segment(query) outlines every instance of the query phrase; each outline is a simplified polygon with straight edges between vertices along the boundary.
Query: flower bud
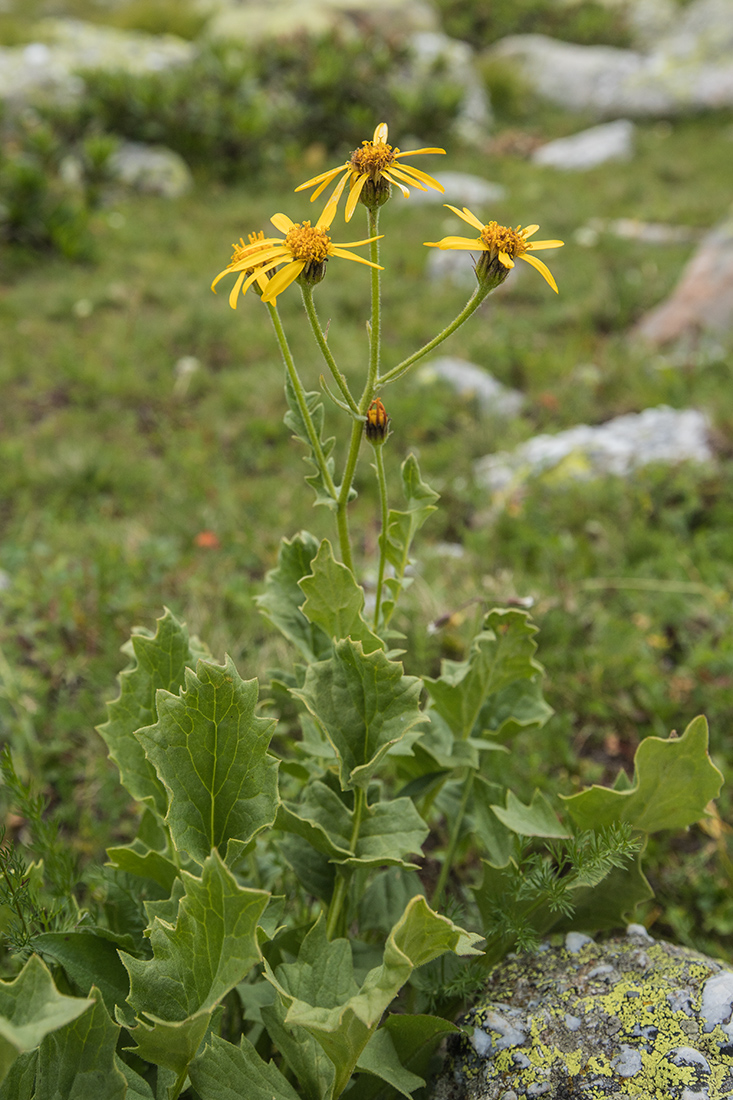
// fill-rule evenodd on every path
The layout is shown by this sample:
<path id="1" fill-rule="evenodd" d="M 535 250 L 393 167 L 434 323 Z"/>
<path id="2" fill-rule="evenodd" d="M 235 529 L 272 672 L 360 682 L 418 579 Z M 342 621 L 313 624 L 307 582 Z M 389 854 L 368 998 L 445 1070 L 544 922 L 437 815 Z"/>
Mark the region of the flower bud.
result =
<path id="1" fill-rule="evenodd" d="M 375 398 L 370 405 L 365 420 L 365 427 L 367 438 L 374 444 L 382 444 L 387 437 L 389 430 L 390 418 L 387 413 L 384 405 L 379 398 Z"/>

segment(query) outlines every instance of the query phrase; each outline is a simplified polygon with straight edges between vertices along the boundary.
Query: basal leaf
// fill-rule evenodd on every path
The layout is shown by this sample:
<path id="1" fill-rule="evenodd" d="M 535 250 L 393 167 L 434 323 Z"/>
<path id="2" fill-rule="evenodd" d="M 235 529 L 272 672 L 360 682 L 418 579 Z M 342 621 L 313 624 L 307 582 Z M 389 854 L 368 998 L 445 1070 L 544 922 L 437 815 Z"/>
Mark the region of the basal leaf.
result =
<path id="1" fill-rule="evenodd" d="M 303 689 L 292 693 L 302 700 L 313 715 L 321 723 L 339 758 L 339 772 L 342 787 L 367 787 L 382 758 L 393 744 L 400 740 L 413 726 L 425 719 L 419 708 L 421 682 L 415 677 L 404 676 L 401 663 L 389 660 L 381 650 L 365 655 L 362 645 L 347 639 L 336 644 L 333 658 L 308 667 Z"/>
<path id="2" fill-rule="evenodd" d="M 364 892 L 359 903 L 359 927 L 362 932 L 377 931 L 387 934 L 400 918 L 409 901 L 425 890 L 419 877 L 414 871 L 398 865 L 392 865 L 375 875 Z"/>
<path id="3" fill-rule="evenodd" d="M 526 612 L 516 609 L 491 611 L 487 616 L 482 629 L 473 640 L 468 658 L 461 662 L 443 660 L 441 668 L 441 675 L 438 679 L 424 678 L 435 708 L 447 722 L 457 737 L 466 738 L 470 735 L 488 697 L 503 691 L 517 680 L 533 680 L 544 670 L 534 659 L 536 647 L 533 637 L 537 629 L 530 621 Z"/>
<path id="4" fill-rule="evenodd" d="M 298 1100 L 298 1095 L 283 1075 L 272 1062 L 266 1063 L 247 1039 L 243 1036 L 239 1046 L 234 1046 L 214 1034 L 203 1050 L 189 1067 L 189 1074 L 193 1087 L 204 1100 L 294 1100 Z"/>
<path id="5" fill-rule="evenodd" d="M 632 920 L 636 907 L 652 898 L 654 894 L 641 868 L 642 854 L 626 868 L 612 868 L 601 882 L 591 888 L 582 887 L 573 892 L 574 912 L 569 918 L 559 920 L 558 930 L 576 929 L 586 931 L 595 931 L 616 929 Z"/>
<path id="6" fill-rule="evenodd" d="M 543 696 L 541 679 L 539 675 L 534 680 L 524 679 L 516 681 L 501 691 L 489 697 L 481 709 L 477 722 L 478 728 L 502 740 L 506 740 L 520 731 L 544 726 L 554 712 Z"/>
<path id="7" fill-rule="evenodd" d="M 0 1085 L 0 1100 L 33 1100 L 38 1054 L 38 1048 L 18 1054 Z M 0 1039 L 0 1050 L 4 1044 Z"/>
<path id="8" fill-rule="evenodd" d="M 305 445 L 308 451 L 305 461 L 314 468 L 314 472 L 306 476 L 305 480 L 311 485 L 316 495 L 316 504 L 323 504 L 335 510 L 338 503 L 329 491 L 314 452 L 313 445 L 290 378 L 286 372 L 285 383 L 285 394 L 289 409 L 283 420 L 295 437 Z M 309 391 L 304 394 L 307 408 L 329 472 L 333 478 L 334 461 L 331 453 L 334 445 L 334 438 L 323 439 L 324 408 L 320 393 L 316 391 Z"/>
<path id="9" fill-rule="evenodd" d="M 383 619 L 385 623 L 389 622 L 400 591 L 405 585 L 405 570 L 410 561 L 411 544 L 417 532 L 432 512 L 436 510 L 435 503 L 440 497 L 422 480 L 417 461 L 411 453 L 401 467 L 403 491 L 407 506 L 404 511 L 389 510 L 386 530 L 380 537 L 380 546 L 385 546 L 386 560 L 394 568 L 394 576 L 386 579 L 385 588 L 388 594 L 383 603 Z"/>
<path id="10" fill-rule="evenodd" d="M 133 654 L 133 663 L 119 675 L 120 693 L 117 699 L 107 705 L 108 721 L 97 728 L 108 747 L 110 756 L 119 769 L 121 781 L 132 797 L 156 810 L 162 816 L 166 813 L 167 803 L 165 791 L 154 769 L 134 735 L 135 731 L 156 721 L 155 697 L 158 689 L 174 692 L 183 684 L 186 666 L 193 666 L 201 654 L 190 640 L 186 627 L 167 610 L 158 621 L 155 635 L 143 630 L 133 633 L 130 644 Z"/>
<path id="11" fill-rule="evenodd" d="M 45 1036 L 40 1046 L 37 1068 L 34 1100 L 98 1100 L 103 1097 L 107 1100 L 125 1100 L 127 1093 L 127 1083 L 115 1060 L 115 1049 L 121 1028 L 110 1019 L 99 991 L 93 990 L 93 1005 L 79 1017 Z"/>
<path id="12" fill-rule="evenodd" d="M 125 1100 L 154 1100 L 154 1096 L 151 1088 L 143 1078 L 117 1056 L 114 1063 L 123 1075 L 127 1084 L 127 1091 Z"/>
<path id="13" fill-rule="evenodd" d="M 256 597 L 255 601 L 265 618 L 296 646 L 300 652 L 309 662 L 326 658 L 331 652 L 332 646 L 328 634 L 318 625 L 307 620 L 301 610 L 305 597 L 298 582 L 311 572 L 311 563 L 318 553 L 319 545 L 315 537 L 304 530 L 290 540 L 282 539 L 280 547 L 277 567 L 266 574 L 264 594 Z"/>
<path id="14" fill-rule="evenodd" d="M 181 882 L 185 892 L 179 904 L 176 925 L 154 917 L 150 931 L 153 959 L 143 961 L 121 952 L 122 960 L 130 976 L 130 1004 L 137 1013 L 169 1022 L 181 1022 L 201 1012 L 211 1012 L 224 995 L 240 982 L 260 958 L 256 934 L 257 925 L 270 896 L 262 891 L 241 887 L 214 850 L 204 863 L 200 879 L 182 871 Z"/>
<path id="15" fill-rule="evenodd" d="M 392 863 L 409 869 L 417 866 L 404 858 L 408 855 L 420 852 L 429 830 L 410 798 L 404 797 L 377 803 L 367 808 L 364 814 L 354 855 L 341 862 L 349 866 L 374 867 Z"/>
<path id="16" fill-rule="evenodd" d="M 311 573 L 300 580 L 299 585 L 306 598 L 301 610 L 304 616 L 313 624 L 319 625 L 334 642 L 346 638 L 362 642 L 365 654 L 384 647 L 382 640 L 370 630 L 362 615 L 365 600 L 363 590 L 356 582 L 351 571 L 344 565 L 334 559 L 331 545 L 328 540 L 323 540 L 316 556 L 311 563 Z"/>
<path id="17" fill-rule="evenodd" d="M 389 1030 L 380 1028 L 373 1032 L 356 1065 L 356 1070 L 368 1073 L 388 1083 L 402 1095 L 410 1098 L 413 1091 L 425 1085 L 425 1080 L 406 1069 L 401 1063 L 396 1051 Z"/>
<path id="18" fill-rule="evenodd" d="M 493 808 L 497 794 L 501 795 L 501 788 L 476 776 L 472 790 L 474 829 L 480 853 L 488 863 L 497 868 L 506 867 L 509 863 L 515 847 L 515 833 L 500 821 Z"/>
<path id="19" fill-rule="evenodd" d="M 353 815 L 335 792 L 320 780 L 314 780 L 306 785 L 302 800 L 298 803 L 282 802 L 279 808 L 276 824 L 278 830 L 297 834 L 330 859 L 345 859 L 350 855 L 350 843 Z"/>
<path id="20" fill-rule="evenodd" d="M 40 954 L 55 961 L 63 967 L 68 977 L 83 995 L 88 995 L 93 985 L 98 988 L 110 1013 L 114 1012 L 115 1005 L 123 1003 L 128 996 L 129 986 L 127 974 L 120 960 L 117 949 L 118 945 L 113 939 L 97 935 L 91 930 L 44 933 L 34 938 L 33 946 Z"/>
<path id="21" fill-rule="evenodd" d="M 0 1081 L 2 1081 L 20 1052 L 29 1051 L 38 1046 L 46 1035 L 75 1020 L 93 1005 L 94 1001 L 88 998 L 68 997 L 58 992 L 48 969 L 38 956 L 32 955 L 17 978 L 9 982 L 0 981 Z"/>
<path id="22" fill-rule="evenodd" d="M 545 795 L 540 790 L 535 790 L 531 803 L 525 806 L 509 789 L 506 794 L 506 807 L 495 805 L 491 807 L 498 820 L 514 833 L 528 837 L 532 836 L 552 838 L 566 838 L 571 835 L 561 824 Z"/>
<path id="23" fill-rule="evenodd" d="M 277 761 L 267 752 L 276 721 L 255 716 L 258 693 L 257 680 L 242 681 L 229 657 L 225 666 L 199 661 L 196 674 L 187 669 L 184 690 L 177 696 L 161 691 L 157 697 L 158 723 L 137 731 L 136 736 L 170 795 L 166 820 L 177 848 L 201 864 L 215 847 L 223 854 L 230 838 L 245 844 L 274 821 L 277 808 Z"/>
<path id="24" fill-rule="evenodd" d="M 286 1009 L 279 999 L 275 1003 L 262 1009 L 262 1016 L 269 1035 L 295 1077 L 305 1100 L 330 1100 L 335 1080 L 335 1067 L 322 1048 L 305 1028 L 285 1025 Z"/>
<path id="25" fill-rule="evenodd" d="M 125 1048 L 144 1060 L 170 1071 L 177 1076 L 186 1070 L 195 1056 L 207 1034 L 211 1021 L 212 1009 L 204 1009 L 182 1020 L 170 1021 L 161 1019 L 151 1012 L 145 1014 L 145 1018 L 138 1018 L 137 1026 L 129 1029 L 130 1036 L 135 1042 L 137 1046 Z M 158 1086 L 159 1096 L 161 1092 L 159 1079 Z"/>
<path id="26" fill-rule="evenodd" d="M 279 850 L 306 892 L 328 904 L 331 900 L 335 884 L 336 874 L 335 866 L 330 862 L 329 857 L 319 851 L 298 835 L 291 835 L 278 836 L 277 841 Z"/>
<path id="27" fill-rule="evenodd" d="M 391 1037 L 395 1051 L 402 1066 L 422 1079 L 431 1079 L 431 1064 L 438 1046 L 445 1036 L 460 1032 L 460 1028 L 446 1020 L 433 1016 L 395 1013 L 386 1016 L 376 1034 L 387 1032 Z M 382 1100 L 393 1100 L 392 1090 L 386 1082 L 363 1073 L 355 1081 L 349 1091 L 349 1100 Z"/>
<path id="28" fill-rule="evenodd" d="M 597 829 L 617 821 L 624 821 L 649 834 L 663 829 L 682 828 L 698 820 L 704 815 L 707 804 L 719 794 L 723 781 L 721 773 L 712 763 L 708 754 L 708 729 L 706 719 L 701 716 L 690 722 L 682 737 L 665 740 L 650 736 L 641 741 L 635 755 L 633 785 L 624 791 L 595 785 L 564 800 L 578 829 Z"/>
<path id="29" fill-rule="evenodd" d="M 107 849 L 108 862 L 111 866 L 123 872 L 156 882 L 166 893 L 170 893 L 179 870 L 174 863 L 159 851 L 152 850 L 140 840 L 136 839 L 131 844 Z"/>

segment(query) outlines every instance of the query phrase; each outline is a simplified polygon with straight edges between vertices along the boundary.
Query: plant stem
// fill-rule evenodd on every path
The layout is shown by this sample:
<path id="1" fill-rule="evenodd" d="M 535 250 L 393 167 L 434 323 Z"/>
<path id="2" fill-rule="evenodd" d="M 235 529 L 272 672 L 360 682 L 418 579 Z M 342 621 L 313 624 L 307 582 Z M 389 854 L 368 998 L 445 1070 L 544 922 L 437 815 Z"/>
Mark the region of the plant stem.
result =
<path id="1" fill-rule="evenodd" d="M 377 267 L 372 267 L 370 271 L 371 275 L 371 312 L 370 335 L 370 359 L 368 379 L 360 406 L 360 412 L 365 415 L 379 377 L 381 341 L 381 270 Z M 378 234 L 379 208 L 370 208 L 368 212 L 369 238 L 376 238 Z M 372 239 L 370 246 L 370 258 L 373 264 L 379 264 L 379 239 Z"/>
<path id="2" fill-rule="evenodd" d="M 327 490 L 334 500 L 337 499 L 337 492 L 324 455 L 319 438 L 308 409 L 303 386 L 297 372 L 277 308 L 268 301 L 267 305 L 271 319 L 291 383 L 295 392 L 299 410 L 307 430 L 309 442 L 320 472 Z"/>
<path id="3" fill-rule="evenodd" d="M 342 871 L 337 871 L 337 880 L 329 907 L 326 928 L 326 936 L 329 941 L 334 937 L 340 920 L 347 889 L 347 879 Z M 366 796 L 363 789 L 357 788 L 354 792 L 354 806 L 352 824 L 352 832 L 349 845 L 350 852 L 355 853 L 361 826 L 363 814 L 366 804 Z"/>
<path id="4" fill-rule="evenodd" d="M 374 617 L 374 632 L 378 630 L 379 625 L 384 577 L 386 562 L 386 556 L 388 533 L 388 497 L 383 455 L 383 440 L 373 445 L 381 508 L 381 536 L 379 542 L 379 560 Z"/>
<path id="5" fill-rule="evenodd" d="M 335 361 L 324 335 L 318 319 L 313 298 L 313 288 L 308 285 L 302 285 L 301 288 L 304 305 L 315 337 L 325 360 L 345 400 L 352 412 L 359 414 L 359 409 L 349 390 L 347 382 Z"/>
<path id="6" fill-rule="evenodd" d="M 440 873 L 431 901 L 431 907 L 436 910 L 442 902 L 443 894 L 458 846 L 461 829 L 471 792 L 475 773 L 473 768 L 469 768 L 464 782 L 464 787 L 458 812 L 452 824 L 449 843 Z"/>
<path id="7" fill-rule="evenodd" d="M 380 386 L 387 384 L 402 376 L 414 363 L 441 343 L 460 327 L 476 310 L 491 290 L 478 286 L 463 309 L 457 316 L 445 329 L 416 352 L 391 369 L 379 379 Z"/>

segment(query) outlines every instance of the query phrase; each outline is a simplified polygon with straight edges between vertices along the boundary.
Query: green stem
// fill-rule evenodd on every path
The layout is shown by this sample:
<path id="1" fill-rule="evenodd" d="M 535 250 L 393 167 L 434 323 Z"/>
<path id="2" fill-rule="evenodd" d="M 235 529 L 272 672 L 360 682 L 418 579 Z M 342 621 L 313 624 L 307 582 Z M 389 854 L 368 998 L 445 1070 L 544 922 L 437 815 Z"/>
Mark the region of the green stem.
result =
<path id="1" fill-rule="evenodd" d="M 471 793 L 475 773 L 473 768 L 468 768 L 460 805 L 456 816 L 452 824 L 449 843 L 438 880 L 431 901 L 431 907 L 436 910 L 441 904 L 444 890 L 452 867 L 459 841 L 461 829 Z"/>
<path id="2" fill-rule="evenodd" d="M 352 412 L 358 415 L 359 409 L 349 390 L 347 382 L 337 365 L 326 340 L 318 318 L 313 299 L 313 288 L 308 285 L 302 285 L 301 289 L 304 304 L 314 335 L 325 360 L 345 400 Z"/>
<path id="3" fill-rule="evenodd" d="M 388 535 L 388 497 L 383 455 L 383 441 L 373 444 L 381 508 L 381 536 L 379 542 L 379 560 L 374 617 L 374 630 L 377 631 L 379 626 L 384 576 L 386 564 L 386 554 Z"/>
<path id="4" fill-rule="evenodd" d="M 446 339 L 454 332 L 475 312 L 492 288 L 484 288 L 478 286 L 463 309 L 451 323 L 434 338 L 417 351 L 390 370 L 379 379 L 380 386 L 390 383 L 403 375 L 414 363 L 432 350 Z"/>
<path id="5" fill-rule="evenodd" d="M 381 341 L 381 270 L 377 267 L 371 267 L 371 306 L 369 375 L 360 406 L 360 412 L 365 415 L 372 398 L 379 376 Z M 378 234 L 379 208 L 368 208 L 369 238 L 376 238 Z M 379 264 L 379 239 L 373 239 L 370 245 L 370 258 L 373 264 Z"/>
<path id="6" fill-rule="evenodd" d="M 188 1070 L 188 1066 L 186 1066 L 179 1074 L 174 1084 L 172 1093 L 169 1092 L 169 1096 L 174 1100 L 179 1096 L 185 1082 Z"/>
<path id="7" fill-rule="evenodd" d="M 329 941 L 336 935 L 347 890 L 347 879 L 343 872 L 338 871 L 336 884 L 329 907 L 326 928 L 326 936 Z M 359 837 L 364 810 L 366 806 L 366 796 L 363 789 L 357 788 L 354 793 L 354 806 L 352 822 L 352 832 L 349 845 L 350 852 L 355 853 Z"/>
<path id="8" fill-rule="evenodd" d="M 299 410 L 305 424 L 310 444 L 327 490 L 333 499 L 337 499 L 337 492 L 324 455 L 319 438 L 308 409 L 303 386 L 297 372 L 277 308 L 273 303 L 268 302 L 267 306 L 291 383 L 295 392 Z"/>

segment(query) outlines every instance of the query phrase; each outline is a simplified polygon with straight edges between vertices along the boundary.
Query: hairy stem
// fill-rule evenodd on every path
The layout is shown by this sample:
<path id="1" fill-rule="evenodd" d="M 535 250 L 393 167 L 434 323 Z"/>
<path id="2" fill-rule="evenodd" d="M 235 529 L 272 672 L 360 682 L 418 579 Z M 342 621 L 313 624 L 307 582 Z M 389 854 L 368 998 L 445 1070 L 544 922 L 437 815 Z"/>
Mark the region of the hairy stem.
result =
<path id="1" fill-rule="evenodd" d="M 379 559 L 374 616 L 374 630 L 377 631 L 379 626 L 386 559 L 388 532 L 388 498 L 383 453 L 383 440 L 373 446 L 381 506 L 381 536 L 379 542 Z"/>
<path id="2" fill-rule="evenodd" d="M 347 878 L 343 872 L 338 871 L 336 883 L 328 911 L 326 930 L 327 939 L 332 940 L 337 931 L 348 886 Z M 351 852 L 355 853 L 361 827 L 363 813 L 366 806 L 366 796 L 363 789 L 357 788 L 354 793 L 354 807 L 352 823 L 352 832 L 349 847 Z"/>
<path id="3" fill-rule="evenodd" d="M 329 347 L 320 324 L 313 299 L 313 287 L 302 284 L 301 289 L 305 309 L 315 337 L 326 363 L 348 406 L 356 414 L 360 413 L 358 407 L 350 392 L 346 379 L 340 370 Z"/>

